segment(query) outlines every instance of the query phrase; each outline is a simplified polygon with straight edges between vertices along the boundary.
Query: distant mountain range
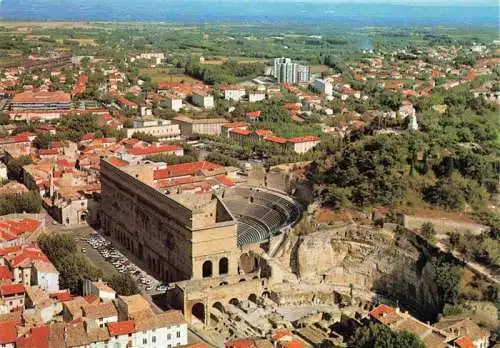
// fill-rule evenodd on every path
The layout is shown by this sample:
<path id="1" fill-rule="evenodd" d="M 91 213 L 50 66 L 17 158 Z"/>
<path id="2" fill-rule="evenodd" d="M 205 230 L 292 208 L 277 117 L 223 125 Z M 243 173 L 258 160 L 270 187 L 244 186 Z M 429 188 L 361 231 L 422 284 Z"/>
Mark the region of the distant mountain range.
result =
<path id="1" fill-rule="evenodd" d="M 171 21 L 185 23 L 214 22 L 294 23 L 308 25 L 359 26 L 410 26 L 433 25 L 466 26 L 499 26 L 499 11 L 497 6 L 469 6 L 443 5 L 439 6 L 362 3 L 344 3 L 308 0 L 286 1 L 255 0 L 251 1 L 176 0 L 42 0 L 0 0 L 0 18 L 7 19 L 52 20 L 131 21 Z"/>

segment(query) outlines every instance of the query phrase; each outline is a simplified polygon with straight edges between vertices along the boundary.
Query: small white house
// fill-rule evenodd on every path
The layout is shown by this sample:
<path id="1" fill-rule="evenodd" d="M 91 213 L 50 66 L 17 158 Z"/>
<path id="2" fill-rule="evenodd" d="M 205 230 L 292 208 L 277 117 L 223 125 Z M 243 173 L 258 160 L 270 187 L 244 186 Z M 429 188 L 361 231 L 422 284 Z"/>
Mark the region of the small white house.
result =
<path id="1" fill-rule="evenodd" d="M 89 280 L 84 280 L 83 289 L 83 295 L 85 296 L 92 295 L 96 296 L 104 302 L 110 302 L 116 299 L 116 292 L 111 288 L 107 284 L 101 280 L 97 281 L 98 282 L 93 282 Z"/>

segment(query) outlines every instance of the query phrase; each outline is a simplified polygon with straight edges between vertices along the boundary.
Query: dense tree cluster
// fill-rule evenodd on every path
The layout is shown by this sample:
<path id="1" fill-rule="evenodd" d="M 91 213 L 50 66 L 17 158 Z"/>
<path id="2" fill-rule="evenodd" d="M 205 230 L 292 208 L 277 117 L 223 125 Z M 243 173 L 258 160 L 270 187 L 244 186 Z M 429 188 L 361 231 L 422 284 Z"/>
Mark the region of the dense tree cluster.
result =
<path id="1" fill-rule="evenodd" d="M 387 326 L 380 324 L 371 323 L 367 326 L 363 326 L 358 328 L 348 346 L 350 347 L 363 348 L 424 348 L 425 346 L 421 340 L 416 336 L 414 334 L 407 331 L 402 331 L 394 332 Z"/>
<path id="2" fill-rule="evenodd" d="M 484 232 L 479 235 L 458 233 L 456 232 L 450 234 L 450 243 L 454 249 L 459 251 L 467 259 L 496 267 L 500 267 L 500 236 L 493 231 L 488 233 Z"/>
<path id="3" fill-rule="evenodd" d="M 408 150 L 403 137 L 379 136 L 364 139 L 358 142 L 349 144 L 339 152 L 327 155 L 324 161 L 319 161 L 312 179 L 317 185 L 317 192 L 324 202 L 335 207 L 339 207 L 350 202 L 361 207 L 379 204 L 390 206 L 401 200 L 405 196 L 406 188 L 404 177 L 406 169 L 405 167 L 408 156 Z"/>
<path id="4" fill-rule="evenodd" d="M 202 80 L 208 84 L 232 84 L 242 80 L 255 77 L 255 76 L 263 74 L 264 70 L 264 64 L 260 63 L 239 63 L 236 61 L 231 59 L 220 65 L 203 64 L 193 61 L 189 61 L 185 66 L 185 73 L 195 78 Z"/>
<path id="5" fill-rule="evenodd" d="M 137 284 L 134 279 L 132 279 L 130 275 L 126 274 L 116 274 L 105 278 L 105 282 L 114 290 L 115 290 L 118 295 L 125 296 L 129 296 L 137 294 L 141 291 L 140 290 Z"/>
<path id="6" fill-rule="evenodd" d="M 54 235 L 43 235 L 38 241 L 40 247 L 60 273 L 60 287 L 70 289 L 72 294 L 82 294 L 82 283 L 84 279 L 96 281 L 103 276 L 102 270 L 96 267 L 82 254 L 78 252 L 77 244 L 74 238 L 67 234 L 58 234 Z"/>
<path id="7" fill-rule="evenodd" d="M 39 193 L 34 191 L 29 191 L 29 192 L 18 194 L 9 194 L 0 196 L 0 215 L 28 213 L 39 213 L 42 207 L 41 198 Z"/>
<path id="8" fill-rule="evenodd" d="M 22 181 L 23 177 L 23 166 L 33 163 L 30 157 L 28 156 L 21 156 L 17 158 L 9 158 L 6 163 L 8 171 L 8 175 L 10 179 Z"/>

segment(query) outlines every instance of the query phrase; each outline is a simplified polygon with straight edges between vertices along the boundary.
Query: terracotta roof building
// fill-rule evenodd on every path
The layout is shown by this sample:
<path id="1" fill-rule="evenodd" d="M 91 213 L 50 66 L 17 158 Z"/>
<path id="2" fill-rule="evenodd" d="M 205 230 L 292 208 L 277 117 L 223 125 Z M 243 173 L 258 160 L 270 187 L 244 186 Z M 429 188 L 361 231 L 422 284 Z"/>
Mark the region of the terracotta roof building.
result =
<path id="1" fill-rule="evenodd" d="M 30 91 L 16 94 L 13 99 L 11 105 L 12 110 L 52 110 L 71 109 L 71 98 L 70 94 L 61 91 L 53 92 L 37 92 Z"/>

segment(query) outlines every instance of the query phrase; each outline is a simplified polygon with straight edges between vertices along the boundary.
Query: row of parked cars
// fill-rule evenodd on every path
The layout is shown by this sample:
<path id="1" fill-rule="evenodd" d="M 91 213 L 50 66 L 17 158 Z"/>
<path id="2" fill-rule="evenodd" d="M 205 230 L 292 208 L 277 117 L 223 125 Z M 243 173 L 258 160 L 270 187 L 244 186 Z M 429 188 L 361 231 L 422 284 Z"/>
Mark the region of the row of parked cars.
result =
<path id="1" fill-rule="evenodd" d="M 133 263 L 124 255 L 120 251 L 113 247 L 113 244 L 102 236 L 96 233 L 86 238 L 81 239 L 85 241 L 93 248 L 97 250 L 104 258 L 114 266 L 119 273 L 127 273 L 143 286 L 146 291 L 152 291 L 156 286 L 156 291 L 162 292 L 167 290 L 167 286 L 146 273 Z M 82 252 L 86 252 L 86 248 L 82 248 Z"/>

